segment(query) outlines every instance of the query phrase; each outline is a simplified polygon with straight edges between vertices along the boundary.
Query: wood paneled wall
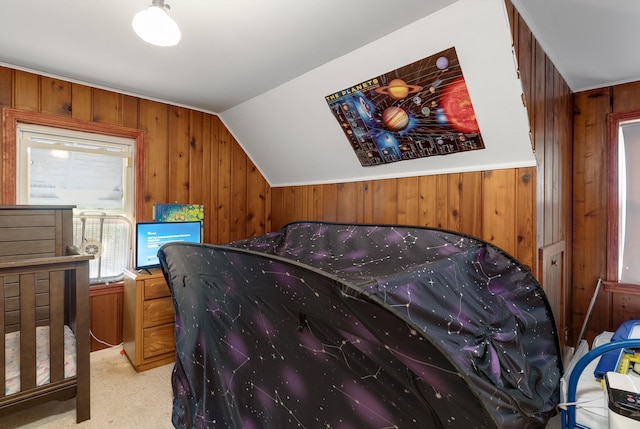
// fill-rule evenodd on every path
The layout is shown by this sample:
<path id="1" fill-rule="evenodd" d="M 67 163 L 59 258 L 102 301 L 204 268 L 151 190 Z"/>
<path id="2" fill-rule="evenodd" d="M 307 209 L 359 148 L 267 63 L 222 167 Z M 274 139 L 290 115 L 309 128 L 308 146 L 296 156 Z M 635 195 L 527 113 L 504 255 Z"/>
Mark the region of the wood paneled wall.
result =
<path id="1" fill-rule="evenodd" d="M 607 114 L 640 110 L 640 81 L 608 87 L 574 93 L 575 107 L 574 130 L 574 261 L 573 259 L 575 306 L 573 313 L 575 323 L 582 323 L 599 277 L 606 279 L 607 235 L 607 158 L 612 155 L 607 152 L 608 127 L 607 122 Z M 624 321 L 640 318 L 640 297 L 636 294 L 601 292 L 596 301 L 587 332 L 592 336 L 604 330 L 614 330 Z"/>
<path id="2" fill-rule="evenodd" d="M 277 229 L 289 222 L 301 219 L 346 222 L 400 224 L 435 227 L 458 231 L 490 241 L 504 249 L 529 267 L 535 267 L 534 219 L 535 197 L 535 168 L 525 168 L 426 176 L 333 184 L 272 188 L 272 228 Z"/>
<path id="3" fill-rule="evenodd" d="M 530 29 L 509 1 L 505 0 L 511 26 L 515 52 L 529 116 L 531 136 L 536 158 L 536 240 L 540 255 L 538 276 L 551 302 L 558 327 L 565 330 L 564 337 L 571 341 L 577 327 L 569 313 L 573 307 L 571 262 L 572 252 L 572 190 L 573 102 L 571 90 L 533 35 Z M 560 258 L 543 258 L 543 249 L 562 249 Z M 542 272 L 549 274 L 547 279 L 542 278 Z"/>
<path id="4" fill-rule="evenodd" d="M 203 204 L 205 208 L 204 240 L 211 243 L 223 243 L 265 233 L 270 230 L 270 187 L 217 116 L 185 108 L 117 93 L 0 66 L 0 106 L 93 122 L 145 130 L 144 188 L 137 197 L 143 199 L 143 213 L 137 213 L 137 221 L 151 221 L 154 203 L 180 203 Z M 122 286 L 112 285 L 107 287 L 93 287 L 91 291 L 91 331 L 97 338 L 111 344 L 122 342 Z M 107 347 L 92 340 L 92 351 Z M 4 143 L 0 142 L 1 154 L 5 157 Z M 15 183 L 2 183 L 2 187 L 15 185 Z"/>
<path id="5" fill-rule="evenodd" d="M 144 213 L 137 213 L 139 222 L 151 220 L 154 203 L 180 203 L 203 204 L 205 208 L 205 241 L 212 243 L 223 243 L 264 233 L 270 230 L 270 187 L 262 176 L 217 116 L 185 108 L 148 100 L 0 66 L 0 106 L 100 123 L 104 123 L 145 130 L 145 170 L 143 195 L 136 197 L 144 199 Z"/>

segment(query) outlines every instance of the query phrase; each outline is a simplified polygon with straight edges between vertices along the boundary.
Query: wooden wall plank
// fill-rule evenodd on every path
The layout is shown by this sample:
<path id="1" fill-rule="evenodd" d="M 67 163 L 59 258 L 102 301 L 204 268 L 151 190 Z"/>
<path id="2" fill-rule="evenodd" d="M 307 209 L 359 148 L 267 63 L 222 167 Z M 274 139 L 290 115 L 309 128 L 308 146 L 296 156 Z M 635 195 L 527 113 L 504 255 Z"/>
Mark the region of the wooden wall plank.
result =
<path id="1" fill-rule="evenodd" d="M 338 216 L 338 208 L 339 204 L 338 195 L 338 184 L 328 184 L 322 186 L 322 198 L 321 202 L 323 210 L 321 219 L 327 221 L 331 222 L 335 222 L 339 221 Z"/>
<path id="2" fill-rule="evenodd" d="M 505 7 L 506 15 L 509 21 L 511 32 L 511 36 L 517 47 L 518 28 L 517 27 L 518 23 L 517 21 L 518 15 L 516 10 L 511 1 L 505 1 Z"/>
<path id="3" fill-rule="evenodd" d="M 372 202 L 373 206 L 373 217 L 372 222 L 376 223 L 397 224 L 398 202 L 397 179 L 384 179 L 380 180 L 376 180 L 373 184 L 373 198 Z"/>
<path id="4" fill-rule="evenodd" d="M 182 107 L 169 106 L 169 116 L 168 157 L 169 164 L 168 179 L 168 201 L 157 201 L 160 203 L 170 203 L 185 204 L 189 203 L 189 186 L 190 156 L 189 115 L 188 110 Z"/>
<path id="5" fill-rule="evenodd" d="M 362 189 L 363 201 L 362 206 L 363 210 L 362 215 L 362 223 L 372 223 L 374 215 L 373 214 L 374 210 L 373 205 L 373 181 L 370 180 L 363 183 Z"/>
<path id="6" fill-rule="evenodd" d="M 448 190 L 449 182 L 447 175 L 436 175 L 435 197 L 435 201 L 436 227 L 445 229 L 449 229 L 448 221 L 449 219 L 448 213 L 449 214 L 448 200 L 449 194 Z"/>
<path id="7" fill-rule="evenodd" d="M 14 71 L 11 69 L 6 67 L 0 66 L 0 107 L 12 107 L 13 99 L 13 85 Z M 10 162 L 4 159 L 9 157 L 10 155 L 5 148 L 4 136 L 5 132 L 0 132 L 0 159 L 2 162 L 0 165 L 0 178 L 4 177 L 3 164 Z M 0 200 L 5 201 L 4 196 L 7 191 L 0 190 Z M 2 119 L 0 117 L 0 123 L 2 123 Z M 9 152 L 13 154 L 13 151 Z"/>
<path id="8" fill-rule="evenodd" d="M 41 77 L 40 96 L 40 112 L 43 113 L 61 116 L 71 116 L 71 84 L 68 82 L 48 77 Z"/>
<path id="9" fill-rule="evenodd" d="M 572 332 L 577 331 L 582 324 L 599 278 L 605 279 L 606 273 L 607 224 L 606 219 L 606 147 L 607 133 L 606 118 L 610 110 L 611 93 L 609 87 L 577 93 L 574 97 L 574 139 L 577 143 L 573 147 L 573 250 L 572 270 L 573 276 L 571 320 L 567 323 Z M 587 332 L 587 338 L 593 338 L 596 334 L 609 327 L 610 300 L 608 294 L 602 294 L 596 302 Z"/>
<path id="10" fill-rule="evenodd" d="M 88 86 L 75 83 L 71 83 L 71 114 L 72 118 L 80 120 L 89 121 L 93 118 L 92 103 L 92 89 Z"/>
<path id="11" fill-rule="evenodd" d="M 446 229 L 457 231 L 461 231 L 460 215 L 462 187 L 462 175 L 458 173 L 447 174 L 447 183 L 446 187 L 447 191 L 447 210 L 446 215 L 447 219 L 446 224 Z"/>
<path id="12" fill-rule="evenodd" d="M 535 208 L 535 167 L 517 169 L 516 208 L 516 239 L 514 256 L 521 262 L 534 272 L 536 265 L 536 257 L 535 232 L 533 227 L 536 223 L 535 217 L 536 213 Z"/>
<path id="13" fill-rule="evenodd" d="M 189 148 L 188 157 L 190 163 L 188 170 L 188 191 L 187 202 L 190 204 L 203 204 L 201 197 L 205 192 L 204 191 L 207 187 L 205 180 L 206 175 L 205 165 L 203 137 L 205 130 L 204 124 L 205 116 L 202 112 L 192 111 L 188 111 L 189 119 L 189 124 L 188 128 L 189 132 L 188 141 Z"/>
<path id="14" fill-rule="evenodd" d="M 293 208 L 292 211 L 293 215 L 289 216 L 287 222 L 290 222 L 302 220 L 308 220 L 310 217 L 310 210 L 313 210 L 313 220 L 321 219 L 321 215 L 319 214 L 323 208 L 324 194 L 323 192 L 311 192 L 317 190 L 315 186 L 311 190 L 307 187 L 299 186 L 294 186 L 290 195 L 292 199 L 291 204 Z M 314 207 L 309 207 L 309 201 L 310 194 L 314 203 Z M 324 192 L 324 187 L 321 188 Z"/>
<path id="15" fill-rule="evenodd" d="M 287 192 L 287 188 L 281 187 L 271 188 L 271 201 L 272 205 L 271 214 L 272 229 L 276 230 L 286 223 L 285 219 L 286 213 L 290 213 L 290 209 L 285 206 L 285 193 Z"/>
<path id="16" fill-rule="evenodd" d="M 636 82 L 633 82 L 612 87 L 612 113 L 616 113 L 640 110 L 640 99 L 637 94 L 640 94 L 640 81 Z"/>
<path id="17" fill-rule="evenodd" d="M 361 223 L 366 223 L 371 216 L 371 207 L 369 187 L 370 183 L 369 181 L 360 181 L 355 184 L 356 192 L 356 197 L 358 201 L 356 208 L 356 222 Z"/>
<path id="18" fill-rule="evenodd" d="M 123 334 L 122 325 L 124 292 L 122 287 L 115 286 L 110 286 L 110 289 L 102 289 L 96 288 L 92 289 L 90 299 L 90 324 L 93 335 L 104 343 L 98 342 L 92 336 L 91 341 L 91 350 L 94 351 L 107 348 L 109 344 L 120 344 L 123 340 Z"/>
<path id="19" fill-rule="evenodd" d="M 555 70 L 550 59 L 546 58 L 545 65 L 545 104 L 546 104 L 544 121 L 545 133 L 543 152 L 544 160 L 544 183 L 543 193 L 544 209 L 543 219 L 553 220 L 554 211 L 553 206 L 554 189 L 556 176 L 553 167 L 554 163 L 553 156 L 554 154 L 553 149 L 557 143 L 554 137 L 554 126 L 556 112 L 554 108 L 554 92 L 555 88 L 554 84 Z M 549 223 L 545 222 L 543 235 L 542 239 L 544 243 L 554 243 L 553 228 L 553 223 Z"/>
<path id="20" fill-rule="evenodd" d="M 637 295 L 633 295 L 614 293 L 611 297 L 611 301 L 612 308 L 616 310 L 611 312 L 611 325 L 614 329 L 620 326 L 621 324 L 630 320 L 637 320 L 640 316 L 640 300 Z"/>
<path id="21" fill-rule="evenodd" d="M 486 171 L 484 175 L 483 192 L 484 199 L 483 206 L 483 237 L 489 241 L 500 247 L 510 254 L 515 255 L 515 245 L 516 241 L 515 236 L 515 191 L 516 175 L 513 169 Z"/>
<path id="22" fill-rule="evenodd" d="M 92 109 L 94 122 L 106 123 L 116 125 L 122 125 L 121 100 L 121 95 L 114 92 L 96 88 L 93 88 L 92 92 L 93 104 Z"/>
<path id="23" fill-rule="evenodd" d="M 420 200 L 419 215 L 419 225 L 423 226 L 436 227 L 438 226 L 438 219 L 436 207 L 437 205 L 437 182 L 438 176 L 423 176 L 419 177 L 419 196 Z"/>
<path id="24" fill-rule="evenodd" d="M 122 126 L 130 128 L 139 129 L 139 125 L 138 116 L 139 106 L 138 104 L 139 98 L 127 95 L 122 95 L 121 98 L 121 109 L 120 109 L 122 117 L 121 116 L 120 122 Z"/>
<path id="25" fill-rule="evenodd" d="M 266 180 L 262 177 L 265 190 L 264 189 L 265 194 L 264 209 L 265 210 L 264 217 L 264 229 L 263 233 L 271 232 L 273 230 L 272 225 L 272 220 L 271 216 L 272 208 L 271 192 L 271 188 Z"/>
<path id="26" fill-rule="evenodd" d="M 462 174 L 462 180 L 460 184 L 460 203 L 458 208 L 456 209 L 459 213 L 459 231 L 468 234 L 478 237 L 482 236 L 482 207 L 483 197 L 482 182 L 483 174 L 480 172 L 467 172 Z"/>
<path id="27" fill-rule="evenodd" d="M 420 194 L 419 192 L 420 182 L 418 177 L 410 177 L 398 179 L 398 186 L 397 190 L 398 196 L 398 209 L 397 220 L 399 224 L 410 225 L 420 225 Z"/>
<path id="28" fill-rule="evenodd" d="M 524 94 L 534 94 L 533 88 L 535 84 L 535 75 L 534 71 L 535 63 L 534 51 L 535 47 L 534 39 L 526 24 L 520 15 L 518 15 L 512 19 L 517 23 L 517 27 L 513 31 L 518 37 L 513 39 L 517 46 L 517 58 L 518 68 Z M 533 118 L 531 118 L 529 123 L 533 123 Z"/>
<path id="29" fill-rule="evenodd" d="M 340 222 L 344 222 L 353 223 L 358 222 L 358 214 L 362 211 L 359 206 L 361 203 L 360 195 L 358 192 L 358 182 L 352 182 L 350 183 L 340 183 L 337 187 L 338 196 L 337 201 L 337 214 L 336 219 Z"/>
<path id="30" fill-rule="evenodd" d="M 205 240 L 209 243 L 220 243 L 218 236 L 218 229 L 217 227 L 219 212 L 218 212 L 220 204 L 218 192 L 219 188 L 219 156 L 220 144 L 219 146 L 220 133 L 224 126 L 218 116 L 211 116 L 210 130 L 209 131 L 210 138 L 206 140 L 204 153 L 207 154 L 207 162 L 208 170 L 204 172 L 209 188 L 204 200 L 204 205 L 209 200 L 208 206 L 205 206 Z"/>
<path id="31" fill-rule="evenodd" d="M 566 97 L 563 96 L 564 87 L 563 86 L 564 82 L 559 75 L 555 72 L 553 81 L 554 85 L 553 107 L 554 113 L 553 136 L 554 143 L 550 149 L 553 161 L 551 168 L 555 175 L 560 171 L 563 161 L 561 157 L 565 145 L 559 143 L 563 141 L 563 132 L 571 127 L 567 123 L 562 120 L 566 111 L 564 107 Z M 562 175 L 558 177 L 553 177 L 551 187 L 553 192 L 549 197 L 552 207 L 552 215 L 550 224 L 552 232 L 551 234 L 553 242 L 559 241 L 564 235 L 564 224 L 562 214 L 563 206 L 561 203 L 564 198 L 565 190 L 562 184 Z M 570 134 L 564 137 L 570 139 L 572 135 Z"/>
<path id="32" fill-rule="evenodd" d="M 0 107 L 11 107 L 13 104 L 13 70 L 6 67 L 0 66 Z"/>
<path id="33" fill-rule="evenodd" d="M 212 161 L 213 117 L 210 115 L 202 115 L 201 130 L 198 134 L 197 127 L 192 127 L 192 132 L 194 136 L 198 135 L 200 139 L 199 145 L 201 150 L 202 162 L 199 173 L 200 177 L 194 177 L 194 172 L 191 172 L 190 180 L 193 186 L 195 180 L 200 183 L 194 188 L 190 187 L 190 200 L 203 205 L 204 209 L 204 234 L 203 241 L 207 243 L 211 243 L 208 235 L 211 228 L 210 223 L 212 218 L 215 218 L 215 211 L 213 208 L 213 198 L 210 185 L 210 177 L 216 175 L 213 174 Z"/>
<path id="34" fill-rule="evenodd" d="M 144 177 L 146 190 L 144 194 L 144 213 L 136 213 L 137 221 L 149 221 L 153 219 L 153 204 L 159 202 L 168 202 L 168 194 L 169 166 L 168 157 L 168 106 L 158 102 L 146 100 L 140 100 L 140 126 L 145 132 L 145 172 Z"/>
<path id="35" fill-rule="evenodd" d="M 267 232 L 267 208 L 266 204 L 267 198 L 267 190 L 268 186 L 266 181 L 253 162 L 247 158 L 247 204 L 246 223 L 245 236 L 254 236 L 261 235 Z"/>
<path id="36" fill-rule="evenodd" d="M 247 197 L 248 193 L 247 188 L 247 155 L 234 138 L 231 147 L 231 191 L 230 232 L 230 236 L 231 240 L 238 240 L 246 238 L 246 224 L 247 218 L 246 211 Z"/>
<path id="37" fill-rule="evenodd" d="M 231 153 L 232 137 L 230 131 L 225 127 L 219 127 L 218 142 L 219 151 L 218 156 L 217 187 L 218 198 L 217 219 L 217 234 L 219 243 L 226 243 L 232 240 L 230 235 L 231 203 Z"/>
<path id="38" fill-rule="evenodd" d="M 574 139 L 573 134 L 573 95 L 567 83 L 563 82 L 562 90 L 565 101 L 563 108 L 563 116 L 566 126 L 560 137 L 562 144 L 560 155 L 561 159 L 561 170 L 560 175 L 563 185 L 563 197 L 560 203 L 562 208 L 560 214 L 565 220 L 562 225 L 561 236 L 557 239 L 565 241 L 565 254 L 563 260 L 567 265 L 563 268 L 563 277 L 564 290 L 559 291 L 561 302 L 562 313 L 558 317 L 562 323 L 559 327 L 565 340 L 569 339 L 569 334 L 574 345 L 576 340 L 572 332 L 567 327 L 567 321 L 571 320 L 570 314 L 573 308 L 572 302 L 573 292 L 572 294 L 573 276 L 572 269 L 573 249 L 573 158 Z M 540 222 L 536 220 L 535 224 Z"/>
<path id="39" fill-rule="evenodd" d="M 305 187 L 296 187 L 299 192 L 304 192 L 306 197 L 304 201 L 305 203 L 304 210 L 296 220 L 323 220 L 324 200 L 324 185 L 314 185 L 309 188 Z"/>
<path id="40" fill-rule="evenodd" d="M 546 55 L 537 41 L 534 45 L 534 62 L 533 66 L 534 80 L 533 92 L 528 97 L 529 114 L 532 134 L 532 142 L 536 159 L 536 164 L 537 168 L 536 175 L 536 195 L 541 196 L 542 209 L 544 209 L 545 182 L 544 178 L 545 166 L 545 147 L 546 131 L 545 122 L 547 106 L 546 101 Z M 536 231 L 536 242 L 540 243 L 544 243 L 545 231 L 544 212 L 537 216 Z"/>
<path id="41" fill-rule="evenodd" d="M 39 76 L 25 71 L 15 70 L 14 73 L 14 104 L 13 108 L 28 111 L 37 112 L 39 111 L 40 101 L 39 97 L 40 93 L 40 81 Z"/>

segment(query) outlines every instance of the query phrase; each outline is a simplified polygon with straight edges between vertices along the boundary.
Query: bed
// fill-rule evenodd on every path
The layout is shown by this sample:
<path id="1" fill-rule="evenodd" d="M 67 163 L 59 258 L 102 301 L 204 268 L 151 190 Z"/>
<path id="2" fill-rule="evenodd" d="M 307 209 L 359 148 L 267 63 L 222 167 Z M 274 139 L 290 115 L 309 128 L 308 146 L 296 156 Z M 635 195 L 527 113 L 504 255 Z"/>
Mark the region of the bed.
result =
<path id="1" fill-rule="evenodd" d="M 176 428 L 278 428 L 282 427 L 371 428 L 543 428 L 556 411 L 562 368 L 557 332 L 548 301 L 540 285 L 525 267 L 497 247 L 476 238 L 449 231 L 393 225 L 363 225 L 297 221 L 273 233 L 224 245 L 166 243 L 158 253 L 176 308 L 176 359 L 172 380 L 174 395 L 172 421 Z"/>
<path id="2" fill-rule="evenodd" d="M 78 254 L 73 248 L 73 206 L 48 206 L 0 205 L 0 330 L 4 335 L 4 341 L 0 341 L 0 390 L 0 416 L 51 400 L 67 400 L 75 397 L 77 423 L 90 419 L 90 390 L 89 357 L 90 353 L 89 316 L 89 261 L 94 257 Z"/>
<path id="3" fill-rule="evenodd" d="M 6 386 L 0 393 L 0 415 L 27 408 L 45 401 L 76 398 L 76 414 L 78 423 L 90 419 L 89 336 L 88 262 L 92 256 L 61 256 L 0 263 L 0 304 L 2 311 L 0 327 L 5 334 L 5 341 L 0 343 L 0 368 L 5 368 L 0 374 L 0 385 Z"/>

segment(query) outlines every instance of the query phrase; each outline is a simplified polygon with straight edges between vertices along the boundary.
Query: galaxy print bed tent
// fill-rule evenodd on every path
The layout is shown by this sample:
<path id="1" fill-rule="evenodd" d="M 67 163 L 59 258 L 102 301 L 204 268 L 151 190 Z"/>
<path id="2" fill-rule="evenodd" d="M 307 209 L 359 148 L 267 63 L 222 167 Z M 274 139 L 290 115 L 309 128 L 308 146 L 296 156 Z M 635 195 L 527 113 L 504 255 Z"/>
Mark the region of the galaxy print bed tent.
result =
<path id="1" fill-rule="evenodd" d="M 557 334 L 548 302 L 539 284 L 524 266 L 499 249 L 481 240 L 449 231 L 414 227 L 300 222 L 287 225 L 277 232 L 220 246 L 202 244 L 168 243 L 158 252 L 176 307 L 176 361 L 172 379 L 174 394 L 172 421 L 177 428 L 342 428 L 464 428 L 542 428 L 555 412 L 562 369 Z"/>

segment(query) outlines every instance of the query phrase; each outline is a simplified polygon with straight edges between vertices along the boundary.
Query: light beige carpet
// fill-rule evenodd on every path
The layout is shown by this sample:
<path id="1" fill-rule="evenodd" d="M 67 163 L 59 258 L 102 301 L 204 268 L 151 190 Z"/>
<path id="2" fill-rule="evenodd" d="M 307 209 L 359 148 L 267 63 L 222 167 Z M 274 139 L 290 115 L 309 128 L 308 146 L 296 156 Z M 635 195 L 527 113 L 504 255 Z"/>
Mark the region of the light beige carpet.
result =
<path id="1" fill-rule="evenodd" d="M 89 428 L 100 429 L 106 428 L 123 429 L 165 429 L 173 428 L 171 421 L 172 394 L 171 385 L 171 372 L 174 364 L 167 365 L 138 373 L 132 367 L 120 346 L 91 353 L 91 419 L 76 425 L 75 399 L 64 401 L 52 401 L 24 411 L 20 411 L 0 418 L 0 428 L 6 429 L 27 428 L 38 428 L 61 429 L 68 428 L 85 429 Z"/>

